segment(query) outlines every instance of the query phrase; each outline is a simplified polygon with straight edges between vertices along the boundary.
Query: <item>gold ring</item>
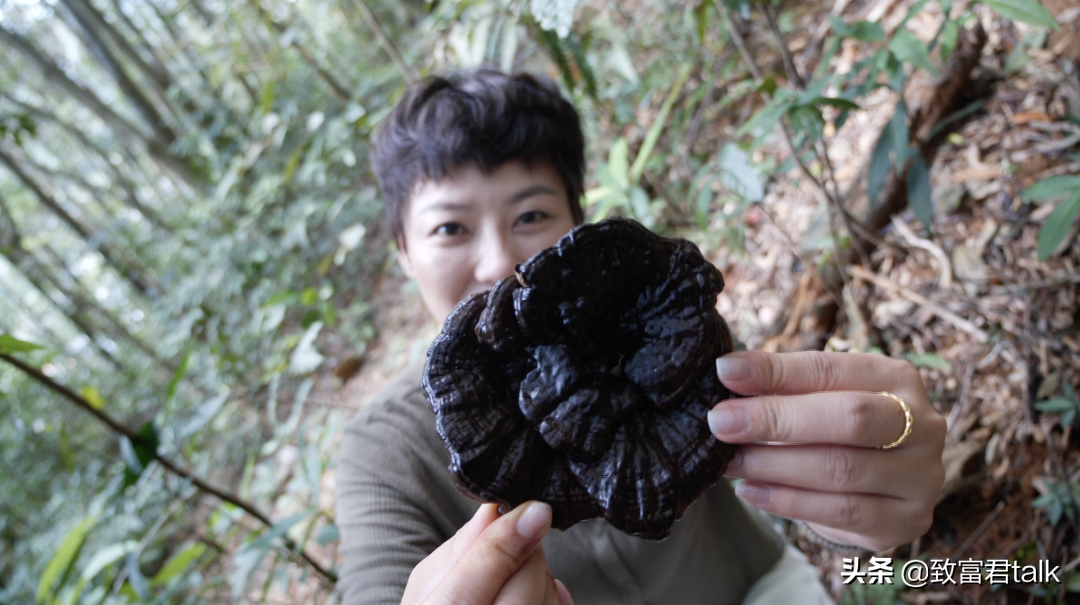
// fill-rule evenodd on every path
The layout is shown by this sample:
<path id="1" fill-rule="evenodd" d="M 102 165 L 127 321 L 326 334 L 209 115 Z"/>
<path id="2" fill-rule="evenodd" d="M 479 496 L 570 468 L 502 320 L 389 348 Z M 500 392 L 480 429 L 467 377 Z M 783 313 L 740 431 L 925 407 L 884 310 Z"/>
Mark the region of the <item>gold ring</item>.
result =
<path id="1" fill-rule="evenodd" d="M 902 398 L 890 392 L 882 392 L 877 393 L 890 398 L 898 404 L 903 412 L 905 422 L 905 426 L 902 433 L 898 439 L 886 445 L 878 446 L 878 449 L 886 450 L 895 448 L 903 444 L 912 433 L 913 425 L 913 419 L 910 407 Z"/>

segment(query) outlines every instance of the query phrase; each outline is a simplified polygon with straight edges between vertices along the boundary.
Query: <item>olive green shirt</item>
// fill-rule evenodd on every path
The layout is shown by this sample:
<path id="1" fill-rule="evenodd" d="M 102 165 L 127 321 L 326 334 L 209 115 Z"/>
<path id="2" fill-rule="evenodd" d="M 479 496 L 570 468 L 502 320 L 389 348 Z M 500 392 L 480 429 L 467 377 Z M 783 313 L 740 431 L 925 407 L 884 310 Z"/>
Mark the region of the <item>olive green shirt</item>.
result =
<path id="1" fill-rule="evenodd" d="M 414 363 L 346 425 L 337 468 L 337 520 L 341 533 L 342 571 L 338 585 L 345 605 L 399 604 L 412 568 L 470 520 L 480 504 L 459 493 L 448 473 L 449 457 L 435 429 L 435 418 L 419 385 L 423 363 Z M 785 542 L 768 524 L 752 519 L 725 480 L 720 482 L 689 507 L 666 541 L 652 542 L 629 536 L 599 518 L 582 522 L 565 531 L 552 530 L 542 542 L 552 574 L 566 584 L 577 605 L 632 604 L 680 605 L 740 603 L 752 584 L 779 560 Z"/>

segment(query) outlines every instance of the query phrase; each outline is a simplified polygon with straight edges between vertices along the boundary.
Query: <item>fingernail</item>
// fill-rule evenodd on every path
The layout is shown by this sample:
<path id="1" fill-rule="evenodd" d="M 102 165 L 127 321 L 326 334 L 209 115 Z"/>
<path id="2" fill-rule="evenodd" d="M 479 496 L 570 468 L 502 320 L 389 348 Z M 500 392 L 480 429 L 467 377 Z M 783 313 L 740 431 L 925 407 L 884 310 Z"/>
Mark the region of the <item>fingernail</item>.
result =
<path id="1" fill-rule="evenodd" d="M 523 537 L 529 540 L 535 539 L 543 533 L 551 523 L 552 517 L 552 509 L 548 504 L 541 502 L 534 502 L 529 503 L 517 521 L 517 531 Z"/>
<path id="2" fill-rule="evenodd" d="M 735 486 L 735 494 L 755 507 L 761 507 L 765 506 L 769 503 L 770 495 L 770 489 L 766 486 L 750 483 L 744 481 Z"/>
<path id="3" fill-rule="evenodd" d="M 735 357 L 721 357 L 716 360 L 717 376 L 722 381 L 745 381 L 751 379 L 754 374 L 754 368 L 752 363 L 748 360 Z"/>
<path id="4" fill-rule="evenodd" d="M 710 410 L 707 414 L 707 420 L 711 432 L 717 435 L 733 435 L 741 433 L 745 431 L 749 428 L 750 420 L 748 412 L 745 408 L 738 406 L 728 406 Z"/>
<path id="5" fill-rule="evenodd" d="M 727 472 L 735 471 L 740 468 L 743 462 L 743 456 L 742 452 L 737 450 L 736 452 L 727 466 Z"/>

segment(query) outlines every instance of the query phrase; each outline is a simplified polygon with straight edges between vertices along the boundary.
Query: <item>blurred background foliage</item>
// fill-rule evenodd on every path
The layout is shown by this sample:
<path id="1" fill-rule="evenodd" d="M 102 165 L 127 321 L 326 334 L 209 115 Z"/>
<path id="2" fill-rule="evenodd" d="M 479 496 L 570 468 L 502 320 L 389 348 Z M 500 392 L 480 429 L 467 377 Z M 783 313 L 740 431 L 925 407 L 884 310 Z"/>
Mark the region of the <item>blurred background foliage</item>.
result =
<path id="1" fill-rule="evenodd" d="M 589 214 L 593 220 L 613 212 L 632 216 L 659 230 L 696 231 L 701 239 L 741 242 L 741 214 L 763 197 L 770 178 L 800 163 L 828 197 L 838 194 L 817 143 L 878 87 L 901 90 L 912 71 L 934 71 L 930 53 L 951 51 L 973 8 L 943 0 L 910 2 L 908 17 L 932 9 L 945 15 L 938 32 L 917 38 L 902 22 L 887 32 L 876 22 L 823 21 L 809 53 L 813 73 L 759 70 L 738 35 L 749 20 L 768 24 L 784 40 L 804 3 L 773 4 L 738 0 L 640 3 L 557 0 L 46 0 L 0 0 L 0 459 L 0 603 L 86 603 L 231 601 L 332 601 L 337 534 L 324 478 L 346 413 L 317 396 L 337 361 L 362 358 L 376 335 L 370 299 L 393 259 L 367 155 L 371 130 L 410 84 L 427 74 L 485 63 L 549 73 L 579 106 L 590 143 Z M 871 169 L 871 188 L 880 188 L 891 165 L 900 173 L 910 157 L 902 103 L 894 129 L 881 136 L 883 155 Z M 985 0 L 1004 17 L 1048 28 L 1057 24 L 1035 0 Z M 861 62 L 841 77 L 828 70 L 833 54 L 854 43 Z M 785 137 L 797 156 L 759 153 L 762 144 Z M 847 236 L 834 216 L 835 232 L 818 249 L 841 249 Z M 721 135 L 706 130 L 720 114 L 735 116 Z M 925 167 L 907 176 L 915 189 L 928 177 Z M 928 196 L 915 211 L 929 217 Z"/>

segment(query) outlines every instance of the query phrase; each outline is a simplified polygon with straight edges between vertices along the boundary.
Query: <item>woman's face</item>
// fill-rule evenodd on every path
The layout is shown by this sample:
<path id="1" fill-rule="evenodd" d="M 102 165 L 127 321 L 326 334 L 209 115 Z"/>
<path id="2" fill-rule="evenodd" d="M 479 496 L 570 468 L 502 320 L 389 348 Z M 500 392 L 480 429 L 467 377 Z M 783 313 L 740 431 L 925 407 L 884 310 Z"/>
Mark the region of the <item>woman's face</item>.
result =
<path id="1" fill-rule="evenodd" d="M 424 302 L 437 321 L 442 323 L 458 302 L 473 293 L 489 289 L 500 279 L 512 274 L 515 267 L 539 251 L 554 244 L 574 226 L 564 184 L 554 169 L 545 163 L 529 167 L 519 161 L 509 161 L 487 175 L 474 165 L 462 166 L 440 182 L 423 181 L 415 187 L 403 215 L 403 241 L 399 241 L 399 260 L 406 275 L 417 280 Z"/>

